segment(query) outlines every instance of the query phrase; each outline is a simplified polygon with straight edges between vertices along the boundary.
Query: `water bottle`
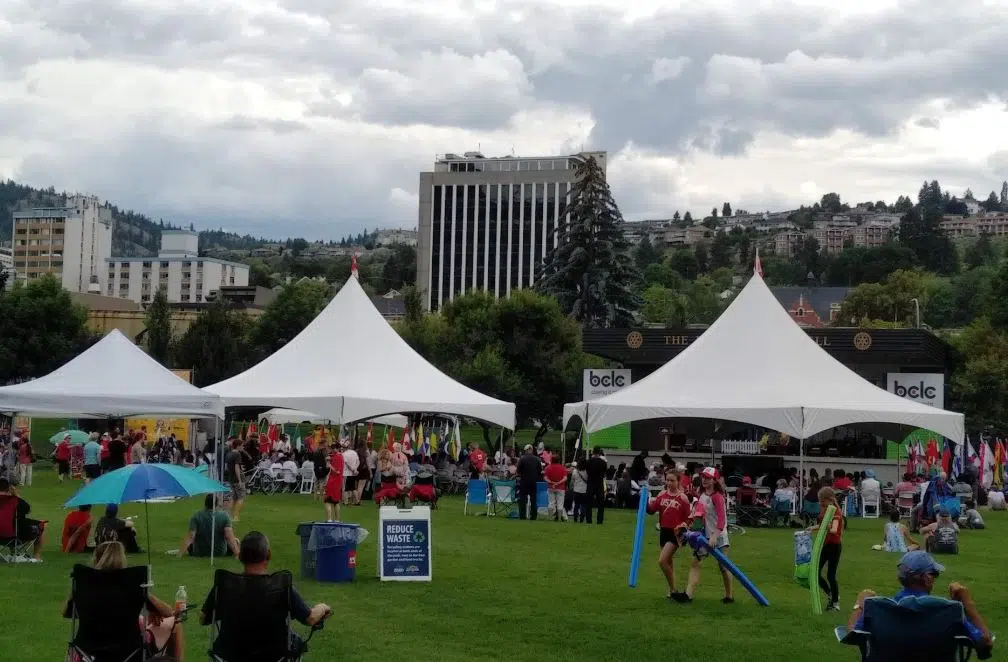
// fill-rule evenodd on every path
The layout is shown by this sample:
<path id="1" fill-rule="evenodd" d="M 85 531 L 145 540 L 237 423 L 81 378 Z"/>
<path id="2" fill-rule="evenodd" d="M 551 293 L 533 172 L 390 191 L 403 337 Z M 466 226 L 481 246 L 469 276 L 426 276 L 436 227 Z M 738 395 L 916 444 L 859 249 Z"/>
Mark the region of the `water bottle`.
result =
<path id="1" fill-rule="evenodd" d="M 181 614 L 185 612 L 187 605 L 187 593 L 184 586 L 179 586 L 175 596 L 175 600 L 174 607 L 176 614 Z"/>

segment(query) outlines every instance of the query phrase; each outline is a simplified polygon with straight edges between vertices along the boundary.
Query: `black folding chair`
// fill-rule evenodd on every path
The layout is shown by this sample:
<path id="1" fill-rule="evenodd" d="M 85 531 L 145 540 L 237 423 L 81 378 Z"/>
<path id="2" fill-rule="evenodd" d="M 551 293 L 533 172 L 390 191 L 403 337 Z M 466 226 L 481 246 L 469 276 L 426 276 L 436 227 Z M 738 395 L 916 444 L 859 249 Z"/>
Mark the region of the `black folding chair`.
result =
<path id="1" fill-rule="evenodd" d="M 322 622 L 311 628 L 307 639 L 303 640 L 292 631 L 290 620 L 293 580 L 291 571 L 281 571 L 268 575 L 245 575 L 217 569 L 214 576 L 214 597 L 213 610 L 208 614 L 212 628 L 210 658 L 214 662 L 299 662 L 308 648 L 308 643 L 315 631 L 322 628 Z"/>
<path id="2" fill-rule="evenodd" d="M 99 570 L 76 563 L 71 572 L 71 607 L 69 616 L 72 620 L 69 652 L 78 654 L 83 662 L 137 662 L 147 659 L 147 650 L 139 623 L 139 617 L 147 602 L 147 567 L 132 567 L 110 570 Z"/>

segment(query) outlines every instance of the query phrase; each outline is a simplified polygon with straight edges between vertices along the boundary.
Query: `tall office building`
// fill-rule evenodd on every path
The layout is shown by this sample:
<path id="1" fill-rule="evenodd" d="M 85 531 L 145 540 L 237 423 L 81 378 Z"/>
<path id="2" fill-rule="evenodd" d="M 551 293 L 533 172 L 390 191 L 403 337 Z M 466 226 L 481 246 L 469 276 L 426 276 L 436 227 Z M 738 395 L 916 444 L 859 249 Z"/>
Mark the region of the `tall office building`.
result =
<path id="1" fill-rule="evenodd" d="M 199 256 L 199 235 L 195 232 L 180 230 L 161 230 L 161 247 L 157 257 L 112 257 L 107 260 L 107 288 L 105 292 L 108 296 L 126 298 L 145 305 L 150 303 L 157 289 L 163 289 L 170 303 L 201 303 L 209 300 L 211 294 L 220 290 L 221 286 L 248 286 L 250 269 L 249 265 Z"/>
<path id="2" fill-rule="evenodd" d="M 75 195 L 67 199 L 66 204 L 58 207 L 36 208 L 13 212 L 13 264 L 16 279 L 27 281 L 48 274 L 54 275 L 68 291 L 82 293 L 102 293 L 105 283 L 105 261 L 111 254 L 113 220 L 110 209 L 95 196 Z"/>
<path id="3" fill-rule="evenodd" d="M 433 172 L 420 173 L 417 260 L 417 288 L 429 310 L 437 310 L 445 303 L 470 290 L 483 290 L 500 297 L 509 295 L 511 291 L 532 286 L 543 259 L 558 242 L 557 230 L 564 226 L 571 187 L 575 180 L 571 157 L 512 157 L 488 158 L 477 152 L 468 152 L 463 155 L 447 154 L 435 162 Z M 591 152 L 592 156 L 605 168 L 606 152 Z"/>

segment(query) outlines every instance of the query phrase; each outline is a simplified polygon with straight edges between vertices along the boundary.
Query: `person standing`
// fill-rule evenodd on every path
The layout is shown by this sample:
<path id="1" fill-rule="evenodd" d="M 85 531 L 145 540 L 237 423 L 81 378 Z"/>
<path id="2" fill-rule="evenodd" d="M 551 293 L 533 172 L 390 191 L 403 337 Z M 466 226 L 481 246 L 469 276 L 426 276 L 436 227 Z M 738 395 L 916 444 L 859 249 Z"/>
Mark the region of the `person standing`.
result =
<path id="1" fill-rule="evenodd" d="M 567 521 L 567 514 L 564 506 L 568 474 L 558 455 L 552 455 L 551 462 L 544 472 L 548 487 L 548 516 L 558 521 Z"/>
<path id="2" fill-rule="evenodd" d="M 133 443 L 130 449 L 130 460 L 132 464 L 141 464 L 146 462 L 147 452 L 142 435 L 137 434 Z"/>
<path id="3" fill-rule="evenodd" d="M 325 493 L 324 500 L 328 522 L 340 521 L 340 505 L 343 497 L 344 483 L 344 456 L 335 445 L 327 460 L 329 471 L 325 486 Z"/>
<path id="4" fill-rule="evenodd" d="M 809 528 L 809 532 L 815 531 L 821 526 L 828 526 L 825 539 L 820 556 L 820 561 L 817 573 L 820 588 L 828 595 L 830 599 L 827 609 L 833 611 L 839 611 L 839 588 L 836 575 L 842 551 L 842 538 L 844 530 L 844 519 L 834 490 L 829 487 L 824 487 L 819 490 L 818 497 L 820 506 L 819 523 Z M 831 504 L 836 508 L 831 520 L 827 523 L 823 521 L 827 509 Z M 826 578 L 822 576 L 824 566 L 826 570 Z"/>
<path id="5" fill-rule="evenodd" d="M 71 443 L 71 435 L 65 435 L 61 442 L 57 446 L 54 452 L 54 456 L 56 461 L 58 474 L 58 481 L 62 483 L 64 479 L 70 477 Z"/>
<path id="6" fill-rule="evenodd" d="M 577 462 L 573 463 L 571 477 L 571 487 L 573 494 L 573 518 L 576 523 L 582 523 L 587 521 L 588 502 L 587 498 L 588 484 L 588 476 L 586 467 L 587 461 L 582 460 Z"/>
<path id="7" fill-rule="evenodd" d="M 236 522 L 240 521 L 240 513 L 247 495 L 244 477 L 243 462 L 243 456 L 240 439 L 233 439 L 230 450 L 225 459 L 225 482 L 229 482 L 232 490 L 231 517 L 232 521 Z"/>
<path id="8" fill-rule="evenodd" d="M 597 507 L 597 517 L 596 521 L 599 525 L 603 524 L 604 516 L 606 487 L 605 483 L 608 465 L 600 447 L 594 447 L 591 458 L 587 462 L 588 485 L 587 490 L 587 507 L 586 518 L 588 523 L 592 524 L 592 509 Z"/>
<path id="9" fill-rule="evenodd" d="M 118 434 L 110 440 L 108 444 L 109 455 L 108 458 L 108 464 L 109 470 L 114 470 L 122 468 L 126 465 L 126 455 L 128 450 L 126 445 Z"/>
<path id="10" fill-rule="evenodd" d="M 344 471 L 344 490 L 343 497 L 346 505 L 358 505 L 356 500 L 357 494 L 358 474 L 360 466 L 360 461 L 357 452 L 353 449 L 348 439 L 345 449 L 342 451 Z"/>
<path id="11" fill-rule="evenodd" d="M 31 486 L 33 475 L 33 465 L 35 458 L 32 445 L 28 436 L 26 435 L 22 437 L 18 450 L 18 481 L 21 486 Z"/>
<path id="12" fill-rule="evenodd" d="M 525 444 L 524 452 L 517 465 L 519 514 L 520 519 L 526 519 L 526 504 L 529 508 L 528 519 L 537 520 L 537 485 L 542 472 L 542 465 L 531 444 Z"/>
<path id="13" fill-rule="evenodd" d="M 101 446 L 97 439 L 97 435 L 92 433 L 88 441 L 84 447 L 84 462 L 85 484 L 101 476 Z"/>
<path id="14" fill-rule="evenodd" d="M 727 527 L 727 503 L 724 486 L 721 484 L 719 471 L 713 467 L 706 467 L 700 472 L 701 488 L 700 493 L 694 503 L 691 517 L 695 517 L 696 530 L 701 530 L 711 546 L 725 555 L 730 545 Z M 691 565 L 685 594 L 672 595 L 675 601 L 687 603 L 691 602 L 700 579 L 701 561 L 707 555 L 704 549 L 704 553 L 694 558 Z M 725 596 L 721 599 L 724 604 L 734 603 L 732 577 L 729 571 L 719 564 L 719 569 L 722 576 Z"/>
<path id="15" fill-rule="evenodd" d="M 681 600 L 683 595 L 676 590 L 676 585 L 673 558 L 679 547 L 679 529 L 688 523 L 690 512 L 690 502 L 680 488 L 678 473 L 673 469 L 667 469 L 665 475 L 665 489 L 654 498 L 648 500 L 647 509 L 648 514 L 659 513 L 659 540 L 660 554 L 658 558 L 658 564 L 667 581 L 667 598 Z"/>
<path id="16" fill-rule="evenodd" d="M 368 454 L 366 445 L 364 441 L 358 441 L 355 452 L 358 460 L 358 471 L 356 495 L 354 501 L 356 505 L 360 505 L 366 488 L 370 490 L 372 479 L 371 469 L 368 463 Z"/>

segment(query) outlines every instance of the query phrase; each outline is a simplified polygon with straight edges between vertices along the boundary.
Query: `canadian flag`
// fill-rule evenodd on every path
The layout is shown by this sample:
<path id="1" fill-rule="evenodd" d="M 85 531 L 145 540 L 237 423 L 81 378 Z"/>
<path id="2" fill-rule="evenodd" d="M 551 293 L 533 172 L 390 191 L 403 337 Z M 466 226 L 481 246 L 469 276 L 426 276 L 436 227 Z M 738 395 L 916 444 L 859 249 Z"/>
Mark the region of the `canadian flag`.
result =
<path id="1" fill-rule="evenodd" d="M 758 275 L 761 278 L 763 278 L 763 271 L 757 247 L 755 252 L 754 269 L 754 274 Z"/>

